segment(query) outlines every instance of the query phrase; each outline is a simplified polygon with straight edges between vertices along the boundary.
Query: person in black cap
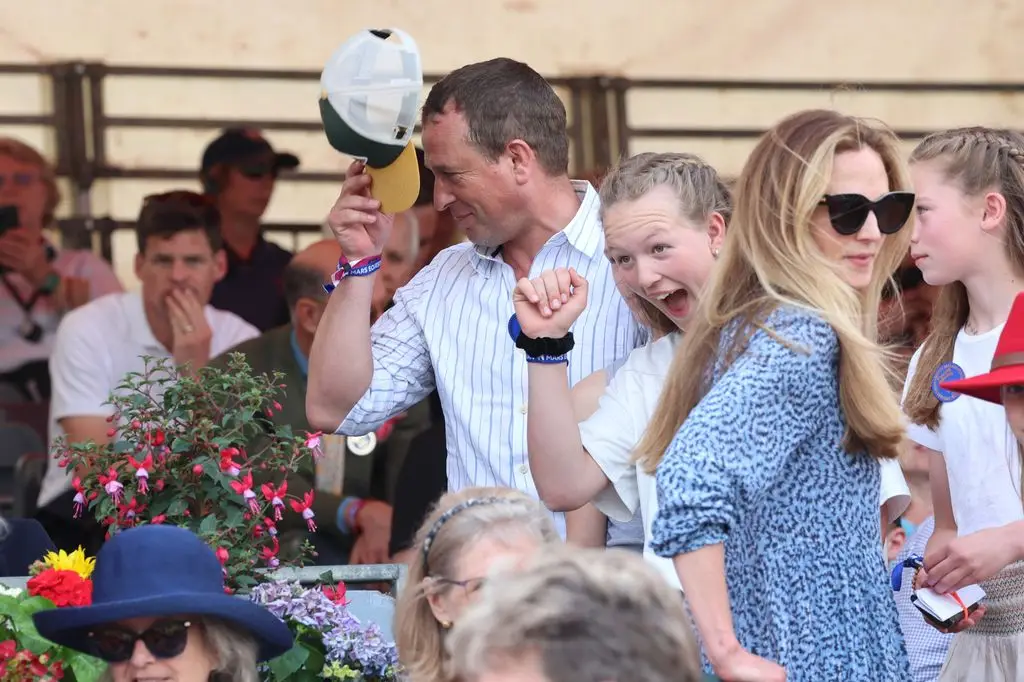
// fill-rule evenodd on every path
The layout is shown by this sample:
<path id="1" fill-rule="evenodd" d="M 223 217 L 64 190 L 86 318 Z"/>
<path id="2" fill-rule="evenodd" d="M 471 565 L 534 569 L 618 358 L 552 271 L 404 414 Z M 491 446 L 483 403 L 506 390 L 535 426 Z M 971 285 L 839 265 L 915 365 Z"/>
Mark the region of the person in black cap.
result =
<path id="1" fill-rule="evenodd" d="M 261 228 L 261 219 L 270 200 L 279 171 L 298 168 L 299 160 L 294 154 L 276 152 L 257 130 L 230 127 L 207 146 L 202 158 L 200 176 L 205 193 L 213 198 L 221 215 L 221 229 L 228 260 L 228 273 L 215 287 L 211 301 L 214 307 L 233 312 L 263 331 L 288 323 L 289 318 L 282 287 L 283 270 L 292 257 L 290 252 L 264 239 Z"/>

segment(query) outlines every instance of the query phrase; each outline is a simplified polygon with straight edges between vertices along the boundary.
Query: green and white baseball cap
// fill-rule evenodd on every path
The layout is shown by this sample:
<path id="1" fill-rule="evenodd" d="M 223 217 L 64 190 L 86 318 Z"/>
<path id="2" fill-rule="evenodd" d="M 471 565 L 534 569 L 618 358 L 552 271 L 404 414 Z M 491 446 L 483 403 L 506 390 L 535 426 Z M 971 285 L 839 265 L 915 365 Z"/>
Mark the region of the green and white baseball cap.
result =
<path id="1" fill-rule="evenodd" d="M 402 30 L 392 29 L 365 29 L 349 39 L 335 51 L 322 72 L 319 107 L 325 133 L 331 146 L 342 153 L 365 161 L 366 171 L 372 178 L 371 195 L 382 203 L 381 212 L 396 213 L 409 209 L 415 202 L 420 190 L 418 162 L 412 140 L 419 113 L 419 101 L 423 86 L 423 78 L 420 54 L 414 40 Z"/>

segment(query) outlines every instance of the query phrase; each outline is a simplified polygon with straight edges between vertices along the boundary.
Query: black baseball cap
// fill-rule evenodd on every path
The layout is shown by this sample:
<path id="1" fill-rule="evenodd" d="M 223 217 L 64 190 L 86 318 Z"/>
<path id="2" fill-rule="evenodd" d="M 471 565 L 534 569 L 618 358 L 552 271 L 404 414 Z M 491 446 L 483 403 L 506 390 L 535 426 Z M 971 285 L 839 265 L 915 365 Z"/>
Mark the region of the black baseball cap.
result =
<path id="1" fill-rule="evenodd" d="M 205 174 L 216 164 L 227 164 L 232 165 L 256 157 L 272 157 L 275 170 L 291 170 L 299 166 L 300 160 L 295 154 L 276 152 L 258 130 L 247 128 L 227 128 L 207 146 L 203 153 L 200 172 Z"/>

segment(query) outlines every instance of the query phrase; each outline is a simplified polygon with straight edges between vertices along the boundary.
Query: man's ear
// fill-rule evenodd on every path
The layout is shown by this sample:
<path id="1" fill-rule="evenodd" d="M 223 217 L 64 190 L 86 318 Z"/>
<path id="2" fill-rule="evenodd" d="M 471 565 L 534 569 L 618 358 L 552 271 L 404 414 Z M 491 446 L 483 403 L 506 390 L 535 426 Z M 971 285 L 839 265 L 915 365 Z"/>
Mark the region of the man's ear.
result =
<path id="1" fill-rule="evenodd" d="M 293 310 L 294 325 L 309 334 L 314 336 L 323 312 L 323 307 L 321 303 L 312 299 L 303 297 L 298 299 Z"/>

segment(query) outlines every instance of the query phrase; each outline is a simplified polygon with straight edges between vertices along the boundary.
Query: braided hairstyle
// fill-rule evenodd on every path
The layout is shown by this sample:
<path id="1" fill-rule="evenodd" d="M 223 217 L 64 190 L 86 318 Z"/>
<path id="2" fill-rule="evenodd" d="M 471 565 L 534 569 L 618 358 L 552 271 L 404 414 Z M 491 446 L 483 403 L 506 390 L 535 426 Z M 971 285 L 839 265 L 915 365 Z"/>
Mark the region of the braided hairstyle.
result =
<path id="1" fill-rule="evenodd" d="M 938 164 L 947 180 L 956 184 L 966 196 L 975 196 L 994 191 L 1001 193 L 1006 200 L 1006 220 L 1005 239 L 1006 257 L 1015 271 L 1024 275 L 1024 135 L 1015 131 L 982 127 L 968 127 L 939 132 L 926 137 L 911 154 L 910 164 L 932 162 Z M 911 421 L 934 429 L 939 424 L 939 402 L 931 390 L 932 377 L 939 366 L 952 360 L 956 336 L 968 319 L 969 307 L 966 287 L 961 281 L 955 281 L 942 287 L 933 309 L 931 332 L 924 342 L 915 372 L 907 391 L 904 409 Z"/>

